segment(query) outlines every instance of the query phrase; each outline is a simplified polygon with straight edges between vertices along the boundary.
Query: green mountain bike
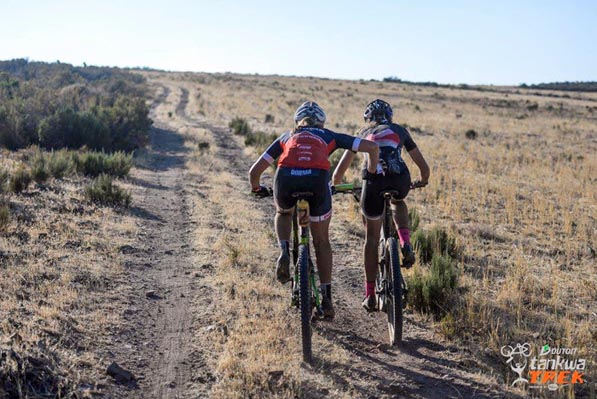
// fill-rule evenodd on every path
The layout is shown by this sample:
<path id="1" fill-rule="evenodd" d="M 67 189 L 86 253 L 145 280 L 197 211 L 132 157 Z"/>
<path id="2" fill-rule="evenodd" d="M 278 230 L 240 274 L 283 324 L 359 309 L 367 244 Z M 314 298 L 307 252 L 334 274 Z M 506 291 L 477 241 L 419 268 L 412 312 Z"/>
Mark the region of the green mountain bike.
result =
<path id="1" fill-rule="evenodd" d="M 323 317 L 323 312 L 321 306 L 321 299 L 317 287 L 315 273 L 315 268 L 310 255 L 309 238 L 309 205 L 306 199 L 314 195 L 310 192 L 298 192 L 291 195 L 298 200 L 293 217 L 291 244 L 291 251 L 294 267 L 294 275 L 291 286 L 291 305 L 298 307 L 300 311 L 301 325 L 303 360 L 309 364 L 312 360 L 312 329 L 311 322 L 314 310 L 317 317 Z"/>
<path id="2" fill-rule="evenodd" d="M 315 269 L 310 253 L 309 226 L 310 216 L 308 198 L 313 196 L 313 192 L 296 192 L 291 195 L 298 200 L 292 218 L 291 246 L 290 250 L 294 267 L 294 272 L 291 282 L 291 306 L 299 308 L 300 313 L 303 360 L 308 363 L 312 363 L 312 329 L 311 322 L 313 317 L 318 318 L 324 317 L 321 305 L 321 299 L 317 284 Z M 272 196 L 272 189 L 268 188 L 269 194 L 261 197 Z"/>

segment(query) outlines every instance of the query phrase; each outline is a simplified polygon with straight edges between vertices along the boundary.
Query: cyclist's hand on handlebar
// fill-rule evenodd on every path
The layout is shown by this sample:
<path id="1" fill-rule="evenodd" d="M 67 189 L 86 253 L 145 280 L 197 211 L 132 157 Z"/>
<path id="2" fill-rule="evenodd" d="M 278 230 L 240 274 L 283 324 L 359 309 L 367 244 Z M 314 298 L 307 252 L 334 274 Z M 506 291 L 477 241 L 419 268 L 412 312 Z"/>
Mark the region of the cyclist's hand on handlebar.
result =
<path id="1" fill-rule="evenodd" d="M 419 180 L 415 180 L 417 181 L 412 182 L 410 188 L 413 189 L 420 188 L 424 187 L 428 185 L 428 182 L 426 181 L 424 182 Z"/>
<path id="2" fill-rule="evenodd" d="M 379 177 L 383 176 L 383 174 L 377 173 L 373 173 L 366 169 L 363 169 L 362 174 L 362 179 L 365 180 L 373 180 Z"/>
<path id="3" fill-rule="evenodd" d="M 251 192 L 253 196 L 260 198 L 262 198 L 267 197 L 272 195 L 272 191 L 271 189 L 261 185 L 253 188 Z"/>

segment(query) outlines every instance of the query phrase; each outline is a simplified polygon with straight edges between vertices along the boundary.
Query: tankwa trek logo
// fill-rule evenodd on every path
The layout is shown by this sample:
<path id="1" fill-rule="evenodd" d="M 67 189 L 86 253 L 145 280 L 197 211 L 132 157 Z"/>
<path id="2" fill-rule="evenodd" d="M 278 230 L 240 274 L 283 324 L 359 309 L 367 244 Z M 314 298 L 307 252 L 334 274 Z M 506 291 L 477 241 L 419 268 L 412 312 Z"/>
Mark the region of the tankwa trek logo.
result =
<path id="1" fill-rule="evenodd" d="M 525 385 L 532 389 L 547 389 L 551 391 L 555 391 L 562 387 L 570 385 L 584 384 L 587 364 L 586 359 L 580 357 L 577 348 L 557 347 L 551 347 L 547 343 L 534 351 L 530 343 L 518 343 L 514 346 L 508 345 L 501 347 L 501 355 L 505 357 L 507 363 L 516 377 L 510 385 L 521 387 Z"/>

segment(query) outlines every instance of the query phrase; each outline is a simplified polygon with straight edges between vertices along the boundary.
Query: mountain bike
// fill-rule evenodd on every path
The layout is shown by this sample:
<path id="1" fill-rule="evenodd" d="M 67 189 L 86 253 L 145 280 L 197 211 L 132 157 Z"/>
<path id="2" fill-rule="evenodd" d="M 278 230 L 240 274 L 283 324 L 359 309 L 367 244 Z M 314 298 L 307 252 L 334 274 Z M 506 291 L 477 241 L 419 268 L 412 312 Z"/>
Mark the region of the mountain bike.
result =
<path id="1" fill-rule="evenodd" d="M 385 204 L 379 246 L 379 266 L 375 284 L 375 288 L 378 305 L 378 310 L 386 313 L 390 344 L 398 345 L 402 342 L 403 328 L 403 311 L 407 303 L 408 287 L 401 272 L 401 253 L 398 249 L 398 237 L 391 211 L 391 199 L 399 193 L 394 190 L 384 190 L 380 194 L 385 199 Z M 361 188 L 349 183 L 334 186 L 334 191 L 338 193 L 352 193 L 354 197 L 359 202 Z M 411 184 L 411 188 L 419 188 L 416 182 Z"/>
<path id="2" fill-rule="evenodd" d="M 320 319 L 323 315 L 320 295 L 317 287 L 315 269 L 310 253 L 309 236 L 309 224 L 310 218 L 308 198 L 313 196 L 313 192 L 296 192 L 291 195 L 298 200 L 292 217 L 291 252 L 294 268 L 294 272 L 291 282 L 291 306 L 298 308 L 300 312 L 303 360 L 308 363 L 312 363 L 312 328 L 311 323 L 313 316 Z M 269 195 L 273 194 L 269 189 Z"/>
<path id="3" fill-rule="evenodd" d="M 312 360 L 312 331 L 311 322 L 314 310 L 316 317 L 323 317 L 323 312 L 321 306 L 321 299 L 316 285 L 315 268 L 310 255 L 309 238 L 309 206 L 307 198 L 312 197 L 314 193 L 308 192 L 298 192 L 291 195 L 298 200 L 293 216 L 292 233 L 291 239 L 292 243 L 291 252 L 295 268 L 291 286 L 291 305 L 300 308 L 302 342 L 303 360 L 309 364 Z"/>

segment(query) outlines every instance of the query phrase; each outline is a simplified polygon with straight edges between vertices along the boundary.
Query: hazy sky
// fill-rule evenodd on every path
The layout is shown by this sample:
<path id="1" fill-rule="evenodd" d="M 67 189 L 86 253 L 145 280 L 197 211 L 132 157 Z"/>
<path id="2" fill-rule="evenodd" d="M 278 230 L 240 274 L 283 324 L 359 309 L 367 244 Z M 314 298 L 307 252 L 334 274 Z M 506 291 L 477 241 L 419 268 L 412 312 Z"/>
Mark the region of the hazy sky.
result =
<path id="1" fill-rule="evenodd" d="M 352 79 L 396 76 L 407 80 L 449 83 L 478 83 L 511 84 L 572 80 L 597 80 L 597 0 L 559 1 L 508 0 L 492 1 L 353 1 L 330 0 L 276 1 L 96 0 L 92 1 L 48 0 L 0 0 L 0 60 L 27 57 L 32 60 L 69 62 L 78 65 L 143 66 L 171 70 L 320 76 Z"/>

